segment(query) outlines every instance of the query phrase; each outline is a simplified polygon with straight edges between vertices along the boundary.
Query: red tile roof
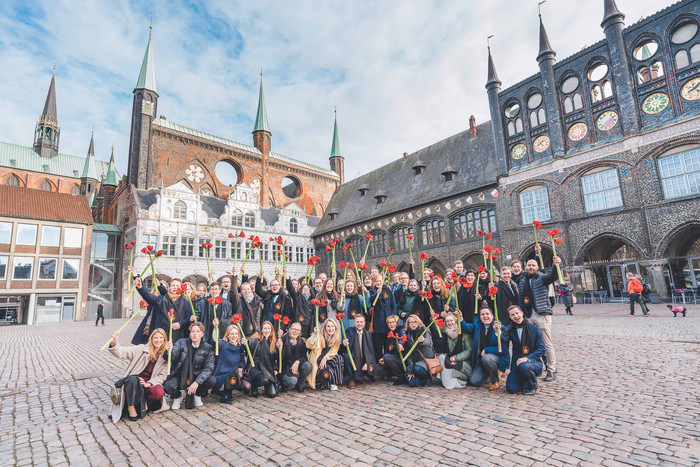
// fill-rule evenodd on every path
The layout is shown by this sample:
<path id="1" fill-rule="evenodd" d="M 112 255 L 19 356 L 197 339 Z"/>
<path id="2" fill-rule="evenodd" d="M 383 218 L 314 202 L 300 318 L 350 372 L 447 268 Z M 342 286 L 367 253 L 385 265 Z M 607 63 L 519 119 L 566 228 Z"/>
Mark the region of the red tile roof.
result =
<path id="1" fill-rule="evenodd" d="M 13 186 L 0 185 L 0 216 L 5 216 L 89 224 L 93 224 L 93 217 L 86 197 L 81 195 L 74 195 Z"/>

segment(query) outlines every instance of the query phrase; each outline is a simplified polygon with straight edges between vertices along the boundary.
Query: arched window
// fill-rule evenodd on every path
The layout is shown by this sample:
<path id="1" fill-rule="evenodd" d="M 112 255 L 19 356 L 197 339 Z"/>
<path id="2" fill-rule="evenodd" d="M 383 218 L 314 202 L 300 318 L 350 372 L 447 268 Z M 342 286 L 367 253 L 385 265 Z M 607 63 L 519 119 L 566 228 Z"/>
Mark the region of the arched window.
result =
<path id="1" fill-rule="evenodd" d="M 441 219 L 435 219 L 433 220 L 429 220 L 420 225 L 421 239 L 421 246 L 444 243 L 445 241 L 445 222 Z"/>
<path id="2" fill-rule="evenodd" d="M 454 238 L 458 240 L 476 237 L 479 231 L 490 232 L 496 232 L 497 228 L 496 223 L 495 211 L 492 207 L 488 209 L 481 209 L 464 212 L 460 214 L 452 219 Z"/>
<path id="3" fill-rule="evenodd" d="M 693 63 L 700 61 L 700 44 L 696 44 L 691 47 L 690 52 L 690 56 L 692 64 Z"/>
<path id="4" fill-rule="evenodd" d="M 591 90 L 591 99 L 593 103 L 598 102 L 613 96 L 613 93 L 611 82 L 607 78 L 609 75 L 609 68 L 607 64 L 603 62 L 596 62 L 589 70 L 587 75 L 589 80 L 592 85 Z"/>
<path id="5" fill-rule="evenodd" d="M 529 97 L 527 101 L 528 107 L 531 111 L 529 115 L 531 127 L 536 127 L 545 123 L 546 123 L 546 115 L 543 104 L 543 95 L 539 92 L 533 92 Z"/>
<path id="6" fill-rule="evenodd" d="M 235 211 L 232 213 L 231 220 L 231 225 L 235 227 L 242 227 L 243 225 L 243 216 L 241 212 L 239 211 Z"/>
<path id="7" fill-rule="evenodd" d="M 640 67 L 637 72 L 638 84 L 642 84 L 649 81 L 664 76 L 664 70 L 663 65 L 661 61 L 657 61 L 650 64 L 652 65 Z"/>
<path id="8" fill-rule="evenodd" d="M 80 190 L 78 186 L 79 185 L 73 185 L 70 189 L 69 193 L 73 195 L 78 195 L 80 194 Z"/>
<path id="9" fill-rule="evenodd" d="M 689 59 L 688 52 L 685 50 L 680 50 L 676 53 L 675 58 L 676 69 L 684 68 L 690 64 Z"/>
<path id="10" fill-rule="evenodd" d="M 11 176 L 8 176 L 5 182 L 5 185 L 12 186 L 20 186 L 20 182 L 18 177 L 14 175 L 9 175 Z"/>
<path id="11" fill-rule="evenodd" d="M 564 100 L 564 110 L 567 114 L 573 111 L 574 110 L 573 105 L 573 100 L 572 98 L 567 96 Z"/>
<path id="12" fill-rule="evenodd" d="M 372 232 L 373 238 L 369 243 L 368 254 L 370 256 L 378 256 L 386 254 L 386 249 L 387 245 L 386 240 L 386 234 L 383 232 Z"/>
<path id="13" fill-rule="evenodd" d="M 515 124 L 511 121 L 512 122 L 508 122 L 507 126 L 508 136 L 512 136 L 515 135 Z"/>
<path id="14" fill-rule="evenodd" d="M 583 106 L 583 102 L 582 97 L 580 93 L 574 93 L 573 96 L 573 102 L 574 110 L 577 110 L 582 108 Z"/>
<path id="15" fill-rule="evenodd" d="M 49 181 L 48 180 L 44 180 L 39 184 L 38 189 L 44 191 L 52 191 L 52 187 Z"/>
<path id="16" fill-rule="evenodd" d="M 409 248 L 409 241 L 406 237 L 406 235 L 413 235 L 413 229 L 408 226 L 402 226 L 395 229 L 391 232 L 392 244 L 393 248 L 397 251 L 406 250 Z"/>
<path id="17" fill-rule="evenodd" d="M 290 221 L 289 225 L 290 233 L 294 233 L 294 234 L 298 233 L 298 221 L 294 218 L 293 217 Z"/>
<path id="18" fill-rule="evenodd" d="M 244 226 L 247 228 L 255 228 L 255 215 L 251 212 L 247 212 L 244 217 Z"/>
<path id="19" fill-rule="evenodd" d="M 183 201 L 179 200 L 174 204 L 173 213 L 173 219 L 182 219 L 182 220 L 186 219 L 187 215 L 187 209 L 186 205 Z"/>
<path id="20" fill-rule="evenodd" d="M 506 119 L 507 130 L 508 136 L 512 136 L 519 133 L 523 131 L 522 121 L 519 116 L 521 108 L 519 103 L 512 101 L 506 105 L 504 112 Z"/>
<path id="21" fill-rule="evenodd" d="M 523 131 L 523 125 L 522 120 L 521 118 L 517 118 L 515 121 L 515 125 L 516 133 L 519 133 Z"/>

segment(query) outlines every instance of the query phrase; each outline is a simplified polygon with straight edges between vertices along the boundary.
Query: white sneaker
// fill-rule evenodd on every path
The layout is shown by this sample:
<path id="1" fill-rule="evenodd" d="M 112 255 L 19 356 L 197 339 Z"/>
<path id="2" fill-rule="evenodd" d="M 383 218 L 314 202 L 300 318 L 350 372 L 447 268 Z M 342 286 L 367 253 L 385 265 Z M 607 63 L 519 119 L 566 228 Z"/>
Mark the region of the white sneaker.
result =
<path id="1" fill-rule="evenodd" d="M 173 399 L 171 407 L 172 410 L 176 410 L 180 409 L 181 405 L 182 397 L 183 396 L 176 398 Z"/>
<path id="2" fill-rule="evenodd" d="M 194 405 L 197 407 L 203 406 L 204 405 L 200 396 L 195 395 L 194 398 Z"/>
<path id="3" fill-rule="evenodd" d="M 333 384 L 330 385 L 330 390 L 333 391 L 337 391 L 338 389 L 337 385 Z"/>

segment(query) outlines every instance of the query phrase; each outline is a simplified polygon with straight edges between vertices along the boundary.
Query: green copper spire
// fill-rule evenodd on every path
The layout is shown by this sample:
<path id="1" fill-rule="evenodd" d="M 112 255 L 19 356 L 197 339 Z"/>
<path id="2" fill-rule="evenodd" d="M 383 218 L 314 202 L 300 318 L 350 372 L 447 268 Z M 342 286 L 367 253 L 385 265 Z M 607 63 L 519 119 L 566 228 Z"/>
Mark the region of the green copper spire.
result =
<path id="1" fill-rule="evenodd" d="M 266 110 L 265 106 L 264 97 L 262 77 L 262 70 L 260 74 L 261 76 L 260 83 L 259 98 L 258 107 L 254 129 L 253 131 L 265 131 L 270 132 L 268 123 Z"/>
<path id="2" fill-rule="evenodd" d="M 104 180 L 104 185 L 109 186 L 118 186 L 116 171 L 114 167 L 114 148 L 113 146 L 110 159 L 106 174 Z"/>
<path id="3" fill-rule="evenodd" d="M 140 72 L 137 84 L 135 89 L 147 89 L 156 92 L 156 82 L 151 43 L 151 35 L 149 32 L 149 37 Z"/>
<path id="4" fill-rule="evenodd" d="M 93 179 L 97 180 L 99 176 L 95 162 L 94 137 L 94 132 L 91 136 L 91 139 L 87 155 L 85 159 L 84 167 L 82 173 L 81 178 L 86 178 Z"/>
<path id="5" fill-rule="evenodd" d="M 339 140 L 338 131 L 337 112 L 334 119 L 334 129 L 332 145 L 331 150 L 330 157 L 341 157 L 340 145 Z"/>

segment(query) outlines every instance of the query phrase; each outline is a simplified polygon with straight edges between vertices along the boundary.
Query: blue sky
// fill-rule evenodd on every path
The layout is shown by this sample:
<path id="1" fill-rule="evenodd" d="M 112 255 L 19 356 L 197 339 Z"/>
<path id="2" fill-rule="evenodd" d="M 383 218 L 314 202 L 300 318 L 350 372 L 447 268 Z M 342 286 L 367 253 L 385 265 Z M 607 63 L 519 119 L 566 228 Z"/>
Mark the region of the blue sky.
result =
<path id="1" fill-rule="evenodd" d="M 107 160 L 112 143 L 119 172 L 126 172 L 132 96 L 147 40 L 149 19 L 153 15 L 153 44 L 159 96 L 159 113 L 178 123 L 251 145 L 257 98 L 260 66 L 264 66 L 264 84 L 273 151 L 327 167 L 333 131 L 333 108 L 337 105 L 341 147 L 346 160 L 346 178 L 352 178 L 468 128 L 468 117 L 474 113 L 478 124 L 489 119 L 486 92 L 486 36 L 493 33 L 492 48 L 498 73 L 505 88 L 537 72 L 538 28 L 536 1 L 512 0 L 466 1 L 391 0 L 381 1 L 288 1 L 172 0 L 134 1 L 4 0 L 0 5 L 0 63 L 4 63 L 0 91 L 0 140 L 31 146 L 34 128 L 44 103 L 54 61 L 56 62 L 58 115 L 61 128 L 61 152 L 85 155 L 94 123 L 97 157 Z M 601 24 L 603 0 L 549 0 L 542 9 L 549 38 L 560 60 L 603 38 Z M 667 0 L 616 0 L 629 25 L 674 2 Z"/>

